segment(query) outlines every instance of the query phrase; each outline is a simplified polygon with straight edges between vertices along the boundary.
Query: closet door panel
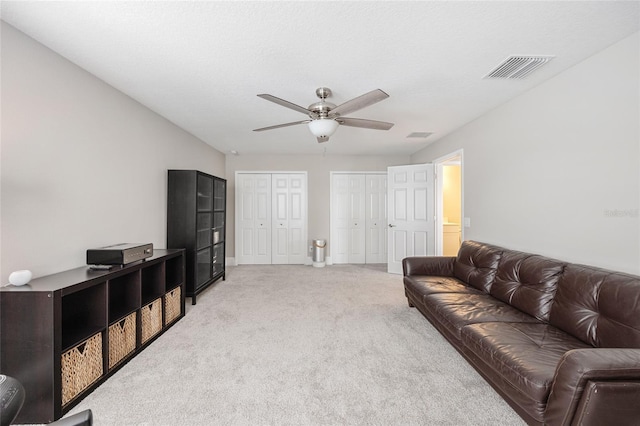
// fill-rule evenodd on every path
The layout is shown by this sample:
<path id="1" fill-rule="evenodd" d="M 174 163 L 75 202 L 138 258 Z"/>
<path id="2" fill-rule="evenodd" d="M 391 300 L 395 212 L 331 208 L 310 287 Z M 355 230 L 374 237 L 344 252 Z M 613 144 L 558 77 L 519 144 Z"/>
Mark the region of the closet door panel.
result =
<path id="1" fill-rule="evenodd" d="M 349 243 L 349 230 L 350 208 L 349 185 L 349 175 L 343 174 L 333 174 L 332 179 L 331 228 L 332 228 L 331 239 L 331 256 L 333 264 L 339 264 L 348 263 Z"/>
<path id="2" fill-rule="evenodd" d="M 365 263 L 366 253 L 366 238 L 365 231 L 366 215 L 365 188 L 366 178 L 364 174 L 349 175 L 349 198 L 350 202 L 349 223 L 348 225 L 350 238 L 349 243 L 349 251 L 348 262 L 355 264 Z"/>
<path id="3" fill-rule="evenodd" d="M 289 174 L 289 219 L 288 223 L 289 235 L 289 255 L 288 264 L 304 264 L 307 256 L 306 251 L 307 244 L 306 229 L 307 206 L 306 197 L 307 192 L 306 187 L 306 175 L 300 174 Z"/>
<path id="4" fill-rule="evenodd" d="M 272 201 L 273 205 L 272 214 L 272 253 L 271 264 L 288 264 L 288 239 L 289 235 L 288 228 L 288 180 L 286 175 L 273 175 L 272 178 L 273 185 L 272 190 Z"/>
<path id="5" fill-rule="evenodd" d="M 367 231 L 366 246 L 366 263 L 386 263 L 387 259 L 387 200 L 386 175 L 367 175 L 366 191 L 367 209 L 367 218 L 366 225 Z"/>
<path id="6" fill-rule="evenodd" d="M 270 224 L 271 220 L 271 174 L 260 174 L 255 176 L 255 212 L 254 229 L 255 229 L 253 241 L 254 249 L 254 264 L 271 264 L 271 248 L 270 244 L 271 238 L 271 228 Z"/>
<path id="7" fill-rule="evenodd" d="M 238 242 L 240 246 L 237 251 L 236 263 L 241 264 L 271 264 L 271 174 L 239 174 L 236 185 L 239 191 L 237 204 L 238 230 L 239 235 Z"/>

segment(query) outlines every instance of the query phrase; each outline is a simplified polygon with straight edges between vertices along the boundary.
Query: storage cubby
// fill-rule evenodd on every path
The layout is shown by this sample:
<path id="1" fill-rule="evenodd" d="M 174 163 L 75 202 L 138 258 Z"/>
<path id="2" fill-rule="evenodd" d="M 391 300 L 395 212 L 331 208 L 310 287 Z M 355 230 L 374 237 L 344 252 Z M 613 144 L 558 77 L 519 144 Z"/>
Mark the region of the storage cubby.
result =
<path id="1" fill-rule="evenodd" d="M 182 260 L 178 258 L 172 258 L 165 261 L 166 286 L 166 290 L 168 291 L 174 288 L 184 281 L 184 266 Z"/>
<path id="2" fill-rule="evenodd" d="M 165 278 L 164 263 L 160 262 L 147 267 L 142 270 L 142 306 L 160 297 L 165 293 Z"/>
<path id="3" fill-rule="evenodd" d="M 22 409 L 14 421 L 19 424 L 42 424 L 58 420 L 81 400 L 176 322 L 184 316 L 185 272 L 185 251 L 181 249 L 168 250 L 154 250 L 154 255 L 144 261 L 115 267 L 110 270 L 94 270 L 86 266 L 35 279 L 25 286 L 6 286 L 0 288 L 0 372 L 17 379 L 25 387 L 25 398 Z M 169 316 L 165 317 L 165 308 Z"/>
<path id="4" fill-rule="evenodd" d="M 61 314 L 62 320 L 62 350 L 65 350 L 79 343 L 107 327 L 107 311 L 106 282 L 102 282 L 93 286 L 67 295 L 62 298 Z"/>
<path id="5" fill-rule="evenodd" d="M 108 282 L 109 300 L 109 323 L 119 320 L 139 308 L 141 304 L 140 297 L 140 270 L 135 272 L 123 275 L 112 279 Z"/>

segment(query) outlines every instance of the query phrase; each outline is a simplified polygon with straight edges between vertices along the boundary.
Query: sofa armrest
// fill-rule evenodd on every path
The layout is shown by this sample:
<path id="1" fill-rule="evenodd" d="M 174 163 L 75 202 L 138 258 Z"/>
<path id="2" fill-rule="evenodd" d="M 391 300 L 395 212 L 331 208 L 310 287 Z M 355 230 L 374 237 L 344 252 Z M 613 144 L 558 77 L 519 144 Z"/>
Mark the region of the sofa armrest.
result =
<path id="1" fill-rule="evenodd" d="M 578 409 L 585 409 L 585 403 L 581 401 L 584 391 L 591 383 L 612 382 L 640 383 L 640 349 L 614 348 L 591 348 L 587 349 L 578 349 L 569 351 L 563 356 L 556 369 L 554 380 L 548 400 L 545 415 L 545 425 L 572 425 L 575 419 L 582 418 L 585 413 L 579 413 Z M 620 392 L 621 401 L 626 400 L 624 387 L 600 387 L 606 392 Z M 606 413 L 589 413 L 590 418 L 594 416 L 607 418 L 612 418 L 615 407 L 608 407 Z M 629 421 L 638 419 L 634 416 Z M 619 398 L 610 398 L 614 400 Z"/>
<path id="2" fill-rule="evenodd" d="M 454 276 L 453 268 L 456 257 L 444 256 L 416 256 L 404 258 L 402 262 L 404 276 L 416 275 L 439 276 Z"/>

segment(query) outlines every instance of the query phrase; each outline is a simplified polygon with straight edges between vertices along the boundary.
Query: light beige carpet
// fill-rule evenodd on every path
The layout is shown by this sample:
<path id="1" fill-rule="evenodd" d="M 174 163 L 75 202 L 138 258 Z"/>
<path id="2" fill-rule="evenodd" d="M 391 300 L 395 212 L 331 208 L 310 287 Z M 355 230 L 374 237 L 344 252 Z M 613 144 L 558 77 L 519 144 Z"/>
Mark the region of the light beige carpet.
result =
<path id="1" fill-rule="evenodd" d="M 305 266 L 245 266 L 230 267 L 226 279 L 199 295 L 197 306 L 187 305 L 187 315 L 80 403 L 69 415 L 91 407 L 96 425 L 521 425 L 523 421 L 438 333 L 418 311 L 407 306 L 401 276 L 387 274 L 381 265 L 337 265 L 320 268 Z"/>

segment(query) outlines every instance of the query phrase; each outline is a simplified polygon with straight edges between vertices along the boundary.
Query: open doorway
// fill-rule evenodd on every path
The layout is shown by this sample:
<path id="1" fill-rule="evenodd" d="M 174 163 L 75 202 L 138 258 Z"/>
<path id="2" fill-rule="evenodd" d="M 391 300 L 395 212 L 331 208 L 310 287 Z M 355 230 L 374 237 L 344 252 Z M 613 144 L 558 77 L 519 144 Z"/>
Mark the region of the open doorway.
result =
<path id="1" fill-rule="evenodd" d="M 464 238 L 464 232 L 463 219 L 464 215 L 463 196 L 463 152 L 460 150 L 434 160 L 434 167 L 436 175 L 436 255 L 455 256 Z"/>

